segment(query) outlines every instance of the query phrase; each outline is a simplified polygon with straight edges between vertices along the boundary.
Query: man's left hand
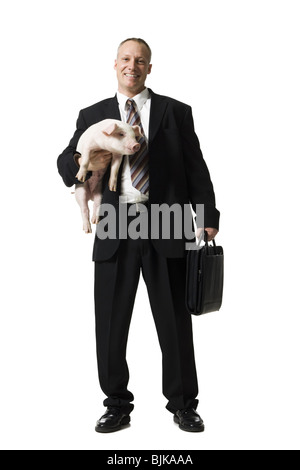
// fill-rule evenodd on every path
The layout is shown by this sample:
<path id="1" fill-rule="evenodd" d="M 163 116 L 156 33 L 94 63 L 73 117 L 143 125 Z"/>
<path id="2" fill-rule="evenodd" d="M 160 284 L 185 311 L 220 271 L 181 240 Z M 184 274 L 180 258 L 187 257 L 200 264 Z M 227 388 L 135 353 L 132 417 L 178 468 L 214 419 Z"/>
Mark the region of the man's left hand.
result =
<path id="1" fill-rule="evenodd" d="M 212 241 L 216 236 L 218 234 L 218 230 L 214 228 L 205 228 L 204 230 L 207 232 L 208 236 L 208 241 Z M 201 237 L 203 232 L 203 228 L 198 228 L 196 232 L 196 237 L 199 238 Z"/>

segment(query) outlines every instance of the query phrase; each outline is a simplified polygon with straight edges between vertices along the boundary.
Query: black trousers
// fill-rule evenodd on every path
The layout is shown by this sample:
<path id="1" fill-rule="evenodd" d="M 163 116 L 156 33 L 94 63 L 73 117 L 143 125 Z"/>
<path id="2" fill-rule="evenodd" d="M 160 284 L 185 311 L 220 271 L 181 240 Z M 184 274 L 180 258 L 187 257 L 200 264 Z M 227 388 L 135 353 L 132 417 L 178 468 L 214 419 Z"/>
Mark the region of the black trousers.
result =
<path id="1" fill-rule="evenodd" d="M 129 330 L 136 292 L 141 271 L 146 284 L 163 358 L 163 393 L 168 400 L 167 409 L 174 414 L 177 410 L 191 407 L 198 408 L 198 386 L 194 354 L 191 316 L 185 309 L 185 281 L 186 259 L 168 259 L 159 255 L 153 247 L 150 240 L 137 240 L 127 239 L 121 241 L 118 251 L 110 260 L 102 262 L 95 262 L 95 303 L 97 356 L 100 385 L 107 398 L 104 402 L 104 406 L 115 406 L 124 407 L 130 413 L 133 409 L 134 395 L 128 390 L 129 372 L 126 360 L 126 349 Z M 151 378 L 150 376 L 148 389 L 151 394 Z"/>

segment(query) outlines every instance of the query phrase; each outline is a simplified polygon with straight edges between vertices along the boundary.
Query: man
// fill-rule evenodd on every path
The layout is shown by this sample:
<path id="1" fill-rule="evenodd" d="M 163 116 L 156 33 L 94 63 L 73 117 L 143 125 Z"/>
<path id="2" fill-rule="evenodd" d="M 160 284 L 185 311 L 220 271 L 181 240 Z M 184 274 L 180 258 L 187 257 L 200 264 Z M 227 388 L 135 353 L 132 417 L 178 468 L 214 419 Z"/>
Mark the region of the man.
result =
<path id="1" fill-rule="evenodd" d="M 135 297 L 141 270 L 146 283 L 163 357 L 163 392 L 168 401 L 167 408 L 174 416 L 174 420 L 183 431 L 200 432 L 204 430 L 204 423 L 196 411 L 198 404 L 198 388 L 194 354 L 191 318 L 185 306 L 186 241 L 184 235 L 179 239 L 174 234 L 173 227 L 167 240 L 160 231 L 158 237 L 132 239 L 115 237 L 103 239 L 96 234 L 93 255 L 95 266 L 95 305 L 98 370 L 101 388 L 107 397 L 103 404 L 107 407 L 106 412 L 97 423 L 96 432 L 113 432 L 119 430 L 130 423 L 134 397 L 128 389 L 129 374 L 126 358 L 127 339 Z M 204 205 L 204 227 L 211 241 L 218 233 L 219 213 L 215 207 L 215 197 L 208 170 L 203 158 L 194 128 L 191 107 L 170 98 L 158 95 L 145 87 L 146 76 L 151 73 L 151 49 L 143 39 L 132 38 L 123 41 L 119 47 L 115 67 L 118 83 L 118 92 L 114 98 L 105 100 L 81 111 L 77 123 L 77 129 L 69 145 L 58 158 L 59 172 L 67 186 L 75 184 L 81 157 L 75 151 L 80 136 L 89 126 L 106 118 L 117 119 L 140 125 L 144 136 L 140 151 L 132 157 L 124 156 L 119 173 L 117 192 L 113 192 L 108 189 L 109 167 L 104 177 L 102 205 L 110 204 L 118 211 L 126 207 L 131 215 L 128 219 L 128 223 L 140 215 L 141 211 L 149 209 L 156 204 L 178 205 L 182 207 L 191 203 L 194 209 L 198 203 Z M 108 162 L 95 151 L 90 156 L 89 171 L 95 171 L 106 167 Z M 151 405 L 151 386 L 147 400 L 147 412 Z M 149 218 L 150 232 L 154 222 Z M 198 227 L 198 234 L 204 228 Z"/>

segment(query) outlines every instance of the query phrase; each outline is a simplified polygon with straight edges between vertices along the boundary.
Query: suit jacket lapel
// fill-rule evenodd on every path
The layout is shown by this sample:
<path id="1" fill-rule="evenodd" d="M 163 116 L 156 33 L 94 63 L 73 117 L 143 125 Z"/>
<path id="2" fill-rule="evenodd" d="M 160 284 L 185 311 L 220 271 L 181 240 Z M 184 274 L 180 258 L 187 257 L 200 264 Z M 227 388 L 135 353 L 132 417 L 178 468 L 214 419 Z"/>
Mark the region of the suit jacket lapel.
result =
<path id="1" fill-rule="evenodd" d="M 167 107 L 167 101 L 165 97 L 155 94 L 150 88 L 151 98 L 151 108 L 150 112 L 149 135 L 149 146 L 155 137 Z"/>
<path id="2" fill-rule="evenodd" d="M 107 114 L 111 120 L 112 119 L 121 120 L 121 117 L 118 103 L 117 96 L 116 94 L 115 97 L 111 98 L 108 103 L 107 110 Z"/>

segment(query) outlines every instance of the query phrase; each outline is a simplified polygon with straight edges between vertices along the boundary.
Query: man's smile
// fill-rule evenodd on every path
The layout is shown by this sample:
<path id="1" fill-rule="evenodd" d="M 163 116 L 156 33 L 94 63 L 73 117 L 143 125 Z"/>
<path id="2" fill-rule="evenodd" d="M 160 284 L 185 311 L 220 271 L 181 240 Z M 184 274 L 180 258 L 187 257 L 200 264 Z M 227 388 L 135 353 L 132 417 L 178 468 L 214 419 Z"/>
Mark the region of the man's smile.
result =
<path id="1" fill-rule="evenodd" d="M 126 73 L 124 75 L 129 78 L 139 78 L 139 75 Z"/>

